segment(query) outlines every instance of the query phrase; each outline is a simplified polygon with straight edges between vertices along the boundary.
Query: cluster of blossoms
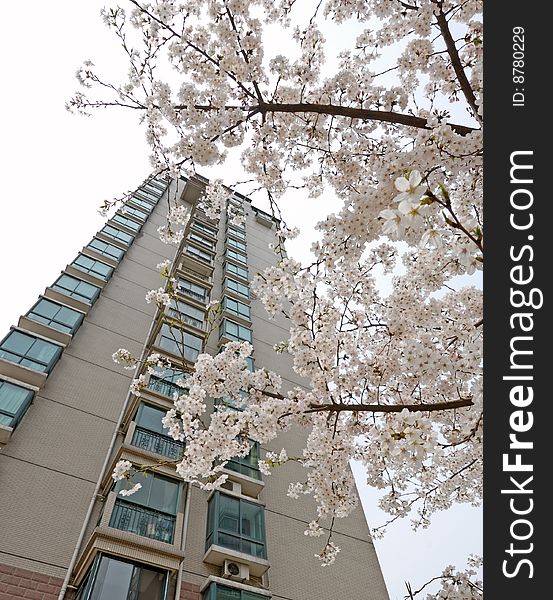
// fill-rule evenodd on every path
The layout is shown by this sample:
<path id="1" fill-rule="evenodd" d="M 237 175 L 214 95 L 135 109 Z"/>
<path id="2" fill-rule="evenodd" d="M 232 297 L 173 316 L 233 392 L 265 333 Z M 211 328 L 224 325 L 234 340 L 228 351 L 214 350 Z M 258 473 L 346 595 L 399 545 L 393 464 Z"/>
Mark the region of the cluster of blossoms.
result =
<path id="1" fill-rule="evenodd" d="M 147 292 L 145 299 L 148 304 L 155 302 L 159 306 L 168 306 L 171 302 L 171 298 L 170 294 L 166 292 L 164 288 L 159 288 L 156 290 L 151 290 Z"/>
<path id="2" fill-rule="evenodd" d="M 305 482 L 291 484 L 288 495 L 311 494 L 317 503 L 317 526 L 350 513 L 358 501 L 348 463 L 353 457 L 364 464 L 368 484 L 384 491 L 380 505 L 394 518 L 416 514 L 414 526 L 427 526 L 431 514 L 461 501 L 476 504 L 481 500 L 482 398 L 482 362 L 481 291 L 471 278 L 483 266 L 482 159 L 482 39 L 481 4 L 478 0 L 401 2 L 324 0 L 304 27 L 294 27 L 295 2 L 288 0 L 219 1 L 160 0 L 153 5 L 105 11 L 104 20 L 125 45 L 132 34 L 138 35 L 127 80 L 119 85 L 103 85 L 89 62 L 78 72 L 84 89 L 116 90 L 116 103 L 142 112 L 155 169 L 178 176 L 181 168 L 222 164 L 236 147 L 250 187 L 244 193 L 262 191 L 275 211 L 288 188 L 300 189 L 311 199 L 330 189 L 336 197 L 336 210 L 318 223 L 318 240 L 310 247 L 316 260 L 306 266 L 285 255 L 282 242 L 298 233 L 282 223 L 275 249 L 280 261 L 252 281 L 252 288 L 272 318 L 284 313 L 291 321 L 290 337 L 276 347 L 289 353 L 306 386 L 281 392 L 279 377 L 263 368 L 251 374 L 246 367 L 249 344 L 229 344 L 216 358 L 201 354 L 187 385 L 164 420 L 174 438 L 186 441 L 185 458 L 176 468 L 185 479 L 210 487 L 221 484 L 224 462 L 249 451 L 246 439 L 267 443 L 292 424 L 304 428 L 307 443 L 299 460 L 306 470 Z M 323 61 L 332 48 L 321 33 L 321 19 L 350 24 L 354 16 L 358 29 L 350 48 L 335 56 L 336 68 L 327 75 Z M 225 210 L 236 223 L 228 188 L 214 180 L 202 201 L 205 212 L 216 219 Z M 159 233 L 165 242 L 180 242 L 187 217 L 182 209 L 173 209 Z M 280 26 L 294 52 L 269 55 L 263 41 L 267 27 Z M 177 89 L 150 75 L 161 60 L 167 60 L 182 80 Z M 69 105 L 84 112 L 109 100 L 90 100 L 80 92 Z M 213 397 L 244 404 L 244 411 L 224 410 L 220 403 L 207 423 Z M 319 556 L 323 564 L 332 564 L 339 549 L 330 541 Z M 113 359 L 131 369 L 138 363 L 120 350 Z M 165 305 L 171 292 L 156 290 L 149 298 Z M 453 102 L 463 107 L 461 124 L 447 110 Z M 285 461 L 269 456 L 262 468 Z M 395 65 L 386 64 L 387 56 L 399 56 Z"/>
<path id="3" fill-rule="evenodd" d="M 478 577 L 479 570 L 482 565 L 482 561 L 481 557 L 475 556 L 470 556 L 468 560 L 468 568 L 463 571 L 458 571 L 452 566 L 446 567 L 439 578 L 442 585 L 437 593 L 427 594 L 426 600 L 482 600 L 483 596 L 483 583 Z"/>

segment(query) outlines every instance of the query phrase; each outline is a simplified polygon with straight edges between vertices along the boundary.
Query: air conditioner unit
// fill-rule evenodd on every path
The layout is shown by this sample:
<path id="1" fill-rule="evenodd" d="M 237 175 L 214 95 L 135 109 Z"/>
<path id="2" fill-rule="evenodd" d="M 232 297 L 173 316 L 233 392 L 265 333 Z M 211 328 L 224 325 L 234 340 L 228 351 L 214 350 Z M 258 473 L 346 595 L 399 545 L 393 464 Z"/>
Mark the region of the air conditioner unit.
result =
<path id="1" fill-rule="evenodd" d="M 225 560 L 223 567 L 223 577 L 231 579 L 239 580 L 243 581 L 249 579 L 249 566 L 245 564 L 236 562 L 231 560 Z"/>

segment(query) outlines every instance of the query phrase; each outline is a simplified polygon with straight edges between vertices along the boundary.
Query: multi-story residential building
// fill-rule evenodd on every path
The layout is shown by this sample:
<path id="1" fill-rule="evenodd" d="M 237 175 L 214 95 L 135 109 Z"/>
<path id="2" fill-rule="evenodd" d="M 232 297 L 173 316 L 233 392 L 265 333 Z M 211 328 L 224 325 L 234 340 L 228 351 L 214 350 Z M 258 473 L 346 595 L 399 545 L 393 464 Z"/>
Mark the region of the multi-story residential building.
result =
<path id="1" fill-rule="evenodd" d="M 303 436 L 291 430 L 266 449 L 254 444 L 249 455 L 227 463 L 228 482 L 211 494 L 179 480 L 172 466 L 160 462 L 178 459 L 183 446 L 166 435 L 161 423 L 182 373 L 176 369 L 147 376 L 147 386 L 138 398 L 129 392 L 130 379 L 136 375 L 113 364 L 111 353 L 123 346 L 139 357 L 155 350 L 173 360 L 183 355 L 191 369 L 200 351 L 215 353 L 229 340 L 246 340 L 254 345 L 251 367 L 266 365 L 281 375 L 286 386 L 301 384 L 287 356 L 273 353 L 274 344 L 288 338 L 288 325 L 284 316 L 269 321 L 260 302 L 251 295 L 249 278 L 275 261 L 268 244 L 275 242 L 275 220 L 238 194 L 231 201 L 246 217 L 243 226 L 209 220 L 197 204 L 206 182 L 199 177 L 188 181 L 147 181 L 82 249 L 0 342 L 0 507 L 0 600 L 28 599 L 127 600 L 385 600 L 388 596 L 361 507 L 335 525 L 334 538 L 343 551 L 335 565 L 322 569 L 313 554 L 320 550 L 320 540 L 302 534 L 314 514 L 312 498 L 291 499 L 286 495 L 288 480 L 302 480 L 302 467 L 293 462 L 264 479 L 257 466 L 265 451 L 286 447 L 292 455 L 301 452 Z M 179 249 L 161 242 L 156 229 L 165 223 L 168 195 L 190 206 L 192 216 Z M 138 476 L 143 488 L 132 496 L 124 497 L 110 475 L 119 459 L 158 465 L 148 477 Z M 173 261 L 179 299 L 162 312 L 144 300 L 146 292 L 163 284 L 155 265 L 167 259 Z M 217 325 L 206 327 L 206 307 L 212 298 L 221 300 Z"/>

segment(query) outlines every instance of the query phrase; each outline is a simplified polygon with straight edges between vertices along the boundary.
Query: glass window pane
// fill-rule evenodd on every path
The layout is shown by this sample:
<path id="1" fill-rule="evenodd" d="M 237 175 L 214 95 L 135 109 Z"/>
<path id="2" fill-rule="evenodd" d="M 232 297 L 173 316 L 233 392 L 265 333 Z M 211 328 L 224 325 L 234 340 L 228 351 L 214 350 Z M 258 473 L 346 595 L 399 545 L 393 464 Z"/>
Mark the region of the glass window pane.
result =
<path id="1" fill-rule="evenodd" d="M 242 600 L 240 591 L 226 586 L 221 586 L 217 584 L 215 600 Z"/>
<path id="2" fill-rule="evenodd" d="M 242 515 L 241 516 L 241 532 L 243 536 L 262 542 L 264 541 L 263 512 L 263 507 L 247 502 L 241 502 Z"/>
<path id="3" fill-rule="evenodd" d="M 46 363 L 50 362 L 54 358 L 60 347 L 58 346 L 40 339 L 36 339 L 26 355 L 31 358 L 34 358 L 41 362 Z"/>
<path id="4" fill-rule="evenodd" d="M 239 500 L 223 494 L 219 494 L 219 504 L 218 527 L 220 530 L 238 535 L 240 534 L 240 502 Z"/>
<path id="5" fill-rule="evenodd" d="M 164 581 L 166 576 L 164 573 L 144 568 L 140 568 L 140 574 L 138 596 L 137 600 L 162 600 L 163 596 Z M 128 600 L 132 600 L 130 596 Z"/>
<path id="6" fill-rule="evenodd" d="M 36 338 L 23 334 L 18 331 L 12 331 L 7 338 L 1 345 L 2 348 L 23 356 L 29 351 L 33 344 Z"/>
<path id="7" fill-rule="evenodd" d="M 156 510 L 174 515 L 177 511 L 177 502 L 179 490 L 179 484 L 177 481 L 165 478 L 155 475 L 153 478 L 148 506 Z"/>
<path id="8" fill-rule="evenodd" d="M 10 426 L 15 426 L 16 422 L 16 417 L 20 416 L 22 412 L 24 412 L 31 401 L 33 396 L 33 391 L 29 390 L 6 381 L 0 380 L 0 421 L 3 425 Z"/>
<path id="9" fill-rule="evenodd" d="M 95 580 L 90 600 L 128 600 L 128 592 L 134 568 L 132 564 L 102 556 Z"/>
<path id="10" fill-rule="evenodd" d="M 146 404 L 142 404 L 138 412 L 136 421 L 137 425 L 144 428 L 157 433 L 163 434 L 167 432 L 167 430 L 163 428 L 161 421 L 165 415 L 167 411 L 162 410 Z"/>

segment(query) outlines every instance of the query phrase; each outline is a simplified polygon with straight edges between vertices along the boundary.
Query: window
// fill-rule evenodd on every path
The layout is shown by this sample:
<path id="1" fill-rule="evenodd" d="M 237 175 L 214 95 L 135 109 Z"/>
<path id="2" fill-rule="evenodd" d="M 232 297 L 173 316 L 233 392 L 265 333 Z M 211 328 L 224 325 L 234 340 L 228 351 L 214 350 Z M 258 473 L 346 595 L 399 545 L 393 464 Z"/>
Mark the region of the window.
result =
<path id="1" fill-rule="evenodd" d="M 227 230 L 228 234 L 232 235 L 245 242 L 246 240 L 246 234 L 244 230 L 239 229 L 234 226 L 228 226 Z"/>
<path id="2" fill-rule="evenodd" d="M 266 559 L 264 510 L 262 505 L 226 495 L 216 491 L 209 501 L 206 549 L 213 545 L 217 545 L 260 558 Z"/>
<path id="3" fill-rule="evenodd" d="M 106 225 L 98 232 L 121 242 L 128 246 L 131 244 L 134 239 L 132 235 L 109 225 Z"/>
<path id="4" fill-rule="evenodd" d="M 182 322 L 193 326 L 202 329 L 204 325 L 205 312 L 187 303 L 172 299 L 167 313 L 172 317 Z"/>
<path id="5" fill-rule="evenodd" d="M 194 283 L 182 278 L 178 278 L 177 287 L 178 291 L 193 298 L 202 302 L 206 302 L 208 295 L 208 290 L 204 287 Z"/>
<path id="6" fill-rule="evenodd" d="M 132 219 L 125 216 L 121 214 L 116 214 L 112 217 L 112 221 L 113 221 L 121 225 L 131 229 L 136 232 L 137 232 L 141 229 L 141 225 Z"/>
<path id="7" fill-rule="evenodd" d="M 167 572 L 99 554 L 96 558 L 77 595 L 75 600 L 166 600 L 167 596 L 168 578 Z"/>
<path id="8" fill-rule="evenodd" d="M 136 191 L 136 193 L 144 197 L 154 203 L 158 202 L 160 196 L 159 193 L 152 193 L 143 187 Z"/>
<path id="9" fill-rule="evenodd" d="M 159 343 L 159 347 L 179 356 L 183 356 L 187 360 L 194 362 L 201 351 L 203 342 L 203 338 L 199 337 L 177 327 L 171 327 L 165 323 L 161 327 Z"/>
<path id="10" fill-rule="evenodd" d="M 226 310 L 236 315 L 245 319 L 249 320 L 251 319 L 250 308 L 249 306 L 243 303 L 224 295 L 222 304 L 223 310 Z"/>
<path id="11" fill-rule="evenodd" d="M 229 278 L 225 278 L 223 286 L 225 290 L 226 289 L 234 292 L 247 298 L 249 298 L 249 287 L 246 285 Z"/>
<path id="12" fill-rule="evenodd" d="M 64 294 L 87 304 L 93 304 L 97 298 L 100 292 L 100 288 L 87 282 L 66 274 L 62 274 L 52 286 L 52 288 Z"/>
<path id="13" fill-rule="evenodd" d="M 143 189 L 157 196 L 161 196 L 163 192 L 163 190 L 159 188 L 151 182 L 148 182 L 142 186 Z"/>
<path id="14" fill-rule="evenodd" d="M 63 350 L 62 346 L 53 343 L 34 336 L 23 333 L 17 330 L 12 330 L 4 339 L 0 344 L 0 357 L 11 362 L 33 369 L 40 372 L 49 373 L 55 365 Z"/>
<path id="15" fill-rule="evenodd" d="M 172 398 L 175 393 L 183 394 L 184 388 L 176 383 L 180 380 L 185 380 L 188 376 L 188 374 L 174 369 L 164 369 L 161 371 L 157 371 L 149 378 L 148 388 L 158 393 L 166 396 Z"/>
<path id="16" fill-rule="evenodd" d="M 0 379 L 0 424 L 8 427 L 15 428 L 28 408 L 33 398 L 33 391 Z"/>
<path id="17" fill-rule="evenodd" d="M 167 411 L 147 404 L 142 403 L 139 408 L 135 420 L 136 424 L 132 440 L 132 444 L 137 447 L 156 453 L 171 459 L 175 460 L 181 457 L 184 446 L 182 442 L 177 441 L 167 435 L 167 431 L 162 424 L 162 420 Z M 180 389 L 181 393 L 185 390 Z"/>
<path id="18" fill-rule="evenodd" d="M 211 228 L 204 224 L 198 221 L 194 221 L 192 224 L 192 227 L 197 230 L 209 235 L 213 237 L 217 237 L 217 232 Z"/>
<path id="19" fill-rule="evenodd" d="M 125 251 L 116 246 L 115 246 L 97 238 L 93 238 L 93 240 L 89 243 L 87 247 L 107 257 L 109 257 L 117 261 L 119 261 L 124 255 Z"/>
<path id="20" fill-rule="evenodd" d="M 243 252 L 247 252 L 247 248 L 246 243 L 239 241 L 229 237 L 227 237 L 226 242 L 227 246 L 239 250 Z"/>
<path id="21" fill-rule="evenodd" d="M 259 594 L 245 590 L 240 589 L 214 582 L 209 585 L 209 586 L 205 593 L 204 592 L 203 600 L 269 600 L 268 596 Z"/>
<path id="22" fill-rule="evenodd" d="M 222 337 L 224 336 L 233 340 L 242 341 L 252 342 L 252 333 L 251 329 L 227 319 L 222 319 L 219 329 L 219 336 Z"/>
<path id="23" fill-rule="evenodd" d="M 212 264 L 213 260 L 213 255 L 198 248 L 194 246 L 188 245 L 186 249 L 187 254 L 205 263 Z"/>
<path id="24" fill-rule="evenodd" d="M 111 276 L 114 270 L 112 267 L 98 260 L 96 260 L 82 254 L 79 254 L 77 258 L 70 264 L 74 267 L 82 271 L 105 281 L 107 281 Z"/>
<path id="25" fill-rule="evenodd" d="M 214 249 L 215 245 L 215 242 L 211 240 L 193 232 L 191 232 L 189 238 L 193 241 L 202 245 L 210 249 Z"/>
<path id="26" fill-rule="evenodd" d="M 148 217 L 149 215 L 146 213 L 138 209 L 133 207 L 126 204 L 121 210 L 122 215 L 131 215 L 141 220 L 141 221 L 145 221 Z"/>
<path id="27" fill-rule="evenodd" d="M 140 483 L 142 487 L 125 500 L 118 494 L 110 520 L 109 526 L 166 543 L 172 543 L 173 539 L 180 485 L 176 480 L 153 473 L 137 473 L 133 475 L 131 485 Z M 124 480 L 116 483 L 113 489 L 118 492 L 129 487 L 129 483 Z"/>
<path id="28" fill-rule="evenodd" d="M 73 334 L 81 324 L 84 316 L 83 314 L 71 308 L 64 306 L 45 298 L 41 298 L 31 309 L 26 316 L 35 321 L 67 334 Z"/>
<path id="29" fill-rule="evenodd" d="M 247 264 L 247 257 L 234 250 L 231 248 L 226 248 L 225 253 L 226 257 L 234 260 L 243 264 Z"/>
<path id="30" fill-rule="evenodd" d="M 250 451 L 245 457 L 237 457 L 227 462 L 226 467 L 228 469 L 246 476 L 259 480 L 261 480 L 261 474 L 259 470 L 260 450 L 259 443 L 250 441 L 251 446 Z"/>
<path id="31" fill-rule="evenodd" d="M 229 262 L 225 262 L 225 271 L 228 273 L 248 280 L 248 271 L 247 269 L 234 264 Z"/>
<path id="32" fill-rule="evenodd" d="M 141 207 L 149 212 L 153 211 L 153 206 L 151 203 L 141 199 L 134 195 L 130 198 L 130 200 L 129 201 L 136 205 Z"/>

